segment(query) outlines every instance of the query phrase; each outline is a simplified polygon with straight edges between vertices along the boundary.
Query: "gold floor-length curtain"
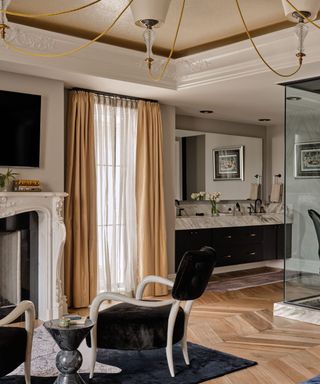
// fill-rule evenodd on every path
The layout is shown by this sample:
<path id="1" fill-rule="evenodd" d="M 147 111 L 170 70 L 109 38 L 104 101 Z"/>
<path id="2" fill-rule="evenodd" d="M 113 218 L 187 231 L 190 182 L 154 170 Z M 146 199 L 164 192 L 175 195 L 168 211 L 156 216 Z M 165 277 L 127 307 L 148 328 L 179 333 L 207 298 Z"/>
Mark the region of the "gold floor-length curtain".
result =
<path id="1" fill-rule="evenodd" d="M 67 232 L 65 250 L 65 289 L 69 306 L 79 308 L 88 306 L 96 295 L 97 287 L 97 250 L 96 215 L 96 182 L 94 136 L 94 95 L 81 91 L 70 91 L 69 98 L 67 128 L 67 160 L 66 183 L 66 191 L 69 195 L 66 200 L 65 215 L 66 230 Z"/>
<path id="2" fill-rule="evenodd" d="M 137 239 L 139 279 L 150 274 L 167 277 L 168 271 L 167 263 L 166 234 L 163 179 L 163 140 L 162 123 L 160 107 L 158 103 L 139 101 L 138 106 L 137 154 L 136 167 L 136 187 L 137 221 Z M 150 285 L 145 292 L 146 295 L 154 295 L 158 296 L 167 294 L 167 288 L 162 285 L 157 284 L 154 286 Z"/>

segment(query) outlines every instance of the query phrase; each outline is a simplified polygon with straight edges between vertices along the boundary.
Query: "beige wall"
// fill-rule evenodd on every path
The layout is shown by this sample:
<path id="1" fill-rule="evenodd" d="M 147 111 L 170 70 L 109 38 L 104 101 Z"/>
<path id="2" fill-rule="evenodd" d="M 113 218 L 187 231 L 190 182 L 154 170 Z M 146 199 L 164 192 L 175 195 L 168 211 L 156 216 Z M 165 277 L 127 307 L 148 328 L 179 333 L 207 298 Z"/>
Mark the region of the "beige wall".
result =
<path id="1" fill-rule="evenodd" d="M 19 178 L 39 179 L 43 185 L 43 189 L 49 191 L 64 191 L 64 83 L 60 81 L 0 71 L 0 89 L 10 91 L 35 94 L 42 95 L 41 104 L 40 163 L 40 168 L 14 168 L 15 172 L 19 173 Z M 4 171 L 8 168 L 0 168 L 0 172 Z"/>
<path id="2" fill-rule="evenodd" d="M 161 109 L 163 125 L 163 132 L 164 140 L 163 144 L 164 150 L 164 183 L 165 203 L 166 217 L 167 239 L 168 267 L 170 274 L 174 272 L 175 239 L 175 207 L 174 203 L 175 197 L 175 123 L 176 119 L 175 112 L 175 107 L 165 105 L 161 105 Z"/>
<path id="3" fill-rule="evenodd" d="M 262 138 L 263 144 L 262 143 L 263 151 L 262 157 L 263 161 L 263 171 L 262 173 L 263 177 L 262 181 L 263 187 L 263 197 L 265 198 L 267 195 L 267 162 L 266 158 L 267 148 L 266 132 L 267 128 L 264 126 L 240 123 L 225 121 L 210 119 L 187 116 L 177 115 L 176 120 L 176 128 L 178 129 L 204 132 L 219 133 L 223 134 L 232 135 L 252 137 Z"/>
<path id="4" fill-rule="evenodd" d="M 256 183 L 255 175 L 262 175 L 262 139 L 260 138 L 235 135 L 206 134 L 206 185 L 205 190 L 208 192 L 212 192 L 217 191 L 221 192 L 221 200 L 247 200 L 250 196 L 251 183 Z M 214 148 L 223 147 L 233 147 L 244 146 L 244 167 L 244 181 L 239 180 L 225 181 L 213 181 L 213 155 L 212 153 Z"/>
<path id="5" fill-rule="evenodd" d="M 248 124 L 233 122 L 210 119 L 187 116 L 177 115 L 176 120 L 176 128 L 178 129 L 218 133 L 224 134 L 246 136 L 253 137 L 257 137 L 266 138 L 266 129 L 264 126 Z"/>

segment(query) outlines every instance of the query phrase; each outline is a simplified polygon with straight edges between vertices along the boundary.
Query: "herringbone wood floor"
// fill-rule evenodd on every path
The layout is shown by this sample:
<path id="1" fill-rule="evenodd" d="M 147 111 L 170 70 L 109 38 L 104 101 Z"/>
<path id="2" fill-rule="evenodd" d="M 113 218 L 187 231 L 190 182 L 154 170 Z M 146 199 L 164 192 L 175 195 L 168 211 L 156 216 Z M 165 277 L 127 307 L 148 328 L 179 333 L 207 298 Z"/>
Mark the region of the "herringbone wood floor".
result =
<path id="1" fill-rule="evenodd" d="M 194 304 L 189 323 L 188 340 L 222 351 L 257 361 L 259 365 L 212 380 L 206 383 L 225 384 L 290 384 L 299 383 L 314 376 L 320 374 L 320 327 L 315 325 L 272 316 L 273 303 L 282 300 L 283 289 L 282 282 L 268 285 L 228 292 L 212 292 L 208 291 Z"/>
<path id="2" fill-rule="evenodd" d="M 215 379 L 205 382 L 217 384 L 296 384 L 320 374 L 320 326 L 314 325 L 273 316 L 273 303 L 283 299 L 283 287 L 281 282 L 262 286 L 234 291 L 222 292 L 207 291 L 194 304 L 189 321 L 188 336 L 189 341 L 259 362 L 256 366 Z M 88 313 L 88 309 L 80 311 L 84 315 Z"/>

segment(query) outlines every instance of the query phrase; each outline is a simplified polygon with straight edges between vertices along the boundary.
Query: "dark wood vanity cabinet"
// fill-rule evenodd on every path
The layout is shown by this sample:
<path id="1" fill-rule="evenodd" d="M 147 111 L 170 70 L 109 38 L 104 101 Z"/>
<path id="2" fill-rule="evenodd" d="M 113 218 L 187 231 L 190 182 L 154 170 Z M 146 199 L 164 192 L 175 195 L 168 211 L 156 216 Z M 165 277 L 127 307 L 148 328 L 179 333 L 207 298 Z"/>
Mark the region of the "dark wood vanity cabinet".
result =
<path id="1" fill-rule="evenodd" d="M 212 229 L 197 229 L 195 230 L 186 230 L 176 231 L 175 246 L 175 269 L 177 270 L 180 261 L 183 255 L 187 250 L 196 249 L 200 249 L 201 247 L 209 245 L 212 246 Z"/>
<path id="2" fill-rule="evenodd" d="M 203 246 L 211 246 L 217 251 L 217 266 L 224 266 L 275 259 L 279 259 L 284 257 L 284 224 L 270 225 L 237 227 L 189 230 L 177 230 L 175 237 L 176 242 L 175 251 L 175 267 L 177 268 L 184 253 L 188 250 L 200 249 Z M 287 240 L 287 244 L 291 244 L 291 239 L 288 235 Z M 287 233 L 290 233 L 291 226 L 289 224 Z"/>
<path id="3" fill-rule="evenodd" d="M 242 227 L 220 228 L 212 229 L 213 235 L 213 241 L 212 245 L 215 249 L 217 253 L 217 266 L 221 266 L 244 263 L 263 260 L 262 244 L 263 238 L 263 228 L 259 226 L 255 226 L 253 227 Z"/>

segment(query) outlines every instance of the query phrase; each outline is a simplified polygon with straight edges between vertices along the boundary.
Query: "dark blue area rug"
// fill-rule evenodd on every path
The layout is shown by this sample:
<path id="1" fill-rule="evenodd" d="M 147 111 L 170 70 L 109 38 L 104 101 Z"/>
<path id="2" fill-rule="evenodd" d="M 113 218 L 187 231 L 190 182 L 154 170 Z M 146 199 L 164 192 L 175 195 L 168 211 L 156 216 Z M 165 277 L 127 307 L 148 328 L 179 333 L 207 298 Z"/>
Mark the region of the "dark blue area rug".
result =
<path id="1" fill-rule="evenodd" d="M 207 348 L 196 344 L 188 343 L 189 349 L 190 366 L 186 366 L 184 362 L 180 346 L 178 345 L 174 346 L 174 363 L 176 376 L 173 379 L 170 375 L 167 364 L 165 349 L 152 350 L 148 351 L 127 351 L 99 350 L 97 359 L 100 363 L 104 363 L 121 368 L 122 372 L 115 374 L 96 374 L 90 383 L 95 384 L 184 384 L 196 384 L 258 364 L 256 362 Z M 24 384 L 24 376 L 6 376 L 0 380 L 0 384 Z M 32 377 L 32 384 L 52 384 L 55 379 L 51 377 Z M 88 382 L 88 373 L 81 376 Z"/>
<path id="2" fill-rule="evenodd" d="M 320 384 L 320 375 L 318 376 L 317 376 L 307 381 L 306 381 L 303 383 L 301 384 Z"/>

